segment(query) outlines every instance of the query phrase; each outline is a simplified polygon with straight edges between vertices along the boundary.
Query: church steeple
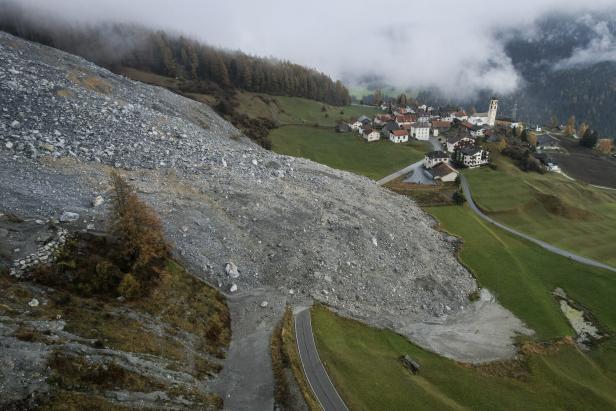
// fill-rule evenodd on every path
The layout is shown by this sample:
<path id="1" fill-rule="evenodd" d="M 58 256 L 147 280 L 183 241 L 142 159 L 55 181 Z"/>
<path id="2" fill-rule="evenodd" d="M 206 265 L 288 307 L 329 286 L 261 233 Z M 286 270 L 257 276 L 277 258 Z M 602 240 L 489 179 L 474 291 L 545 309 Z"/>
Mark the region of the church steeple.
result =
<path id="1" fill-rule="evenodd" d="M 492 97 L 491 101 L 490 102 L 488 114 L 488 120 L 487 124 L 490 126 L 494 126 L 496 123 L 497 114 L 498 108 L 498 100 L 496 97 Z"/>

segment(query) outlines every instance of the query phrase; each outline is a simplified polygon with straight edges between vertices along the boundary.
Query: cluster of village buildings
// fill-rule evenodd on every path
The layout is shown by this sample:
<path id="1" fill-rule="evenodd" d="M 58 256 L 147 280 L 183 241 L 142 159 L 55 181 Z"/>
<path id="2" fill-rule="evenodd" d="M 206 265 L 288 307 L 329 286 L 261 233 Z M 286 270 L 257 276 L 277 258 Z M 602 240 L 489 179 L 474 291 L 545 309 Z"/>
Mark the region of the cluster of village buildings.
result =
<path id="1" fill-rule="evenodd" d="M 457 176 L 457 172 L 454 166 L 472 168 L 481 166 L 489 163 L 489 152 L 481 148 L 477 143 L 478 137 L 489 137 L 495 124 L 498 107 L 498 100 L 491 99 L 488 112 L 469 115 L 463 110 L 456 108 L 436 108 L 423 105 L 400 107 L 389 104 L 382 104 L 381 109 L 389 113 L 377 114 L 373 119 L 363 116 L 351 123 L 338 125 L 338 132 L 353 131 L 358 133 L 369 142 L 387 139 L 393 143 L 404 143 L 412 139 L 421 141 L 437 140 L 444 150 L 427 153 L 424 162 L 425 172 L 429 174 L 432 179 L 445 182 L 454 181 Z M 449 132 L 456 123 L 457 134 L 453 135 Z"/>

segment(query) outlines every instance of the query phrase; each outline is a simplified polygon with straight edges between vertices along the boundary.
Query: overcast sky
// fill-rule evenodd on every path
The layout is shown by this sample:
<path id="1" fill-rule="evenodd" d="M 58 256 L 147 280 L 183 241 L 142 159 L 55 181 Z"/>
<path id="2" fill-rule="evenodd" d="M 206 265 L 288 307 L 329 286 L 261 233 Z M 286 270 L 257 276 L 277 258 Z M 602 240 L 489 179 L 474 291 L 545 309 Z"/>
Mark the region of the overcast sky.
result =
<path id="1" fill-rule="evenodd" d="M 359 0 L 220 0 L 17 0 L 21 5 L 39 8 L 47 15 L 58 15 L 73 22 L 123 21 L 140 23 L 157 28 L 172 29 L 215 45 L 261 55 L 278 57 L 319 69 L 336 78 L 376 73 L 383 74 L 390 83 L 400 88 L 437 86 L 446 90 L 473 91 L 486 86 L 499 94 L 515 90 L 521 81 L 494 34 L 499 30 L 528 25 L 546 13 L 557 11 L 578 15 L 615 6 L 616 0 L 524 0 L 509 1 L 489 0 L 387 0 L 378 2 Z M 587 50 L 581 50 L 564 65 L 596 59 L 616 59 L 615 39 L 598 27 L 599 40 Z"/>

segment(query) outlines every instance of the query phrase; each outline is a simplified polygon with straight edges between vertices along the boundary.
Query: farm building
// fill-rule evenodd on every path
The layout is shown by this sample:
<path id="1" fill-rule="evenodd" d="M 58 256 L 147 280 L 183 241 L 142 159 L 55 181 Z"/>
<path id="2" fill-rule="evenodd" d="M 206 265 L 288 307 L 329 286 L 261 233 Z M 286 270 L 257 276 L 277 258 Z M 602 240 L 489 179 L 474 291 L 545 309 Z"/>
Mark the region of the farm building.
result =
<path id="1" fill-rule="evenodd" d="M 426 171 L 435 181 L 450 182 L 454 182 L 458 176 L 458 172 L 447 163 L 441 163 L 436 166 Z"/>
<path id="2" fill-rule="evenodd" d="M 537 148 L 541 150 L 555 150 L 560 149 L 560 141 L 555 137 L 549 134 L 545 134 L 537 136 Z"/>

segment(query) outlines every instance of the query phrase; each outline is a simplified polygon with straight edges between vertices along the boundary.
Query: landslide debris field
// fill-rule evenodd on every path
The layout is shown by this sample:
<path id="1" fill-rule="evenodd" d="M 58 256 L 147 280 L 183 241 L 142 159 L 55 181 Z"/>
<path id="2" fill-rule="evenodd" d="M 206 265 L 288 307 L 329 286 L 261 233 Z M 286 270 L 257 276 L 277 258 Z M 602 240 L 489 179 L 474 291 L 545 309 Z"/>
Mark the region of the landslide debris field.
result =
<path id="1" fill-rule="evenodd" d="M 110 191 L 109 172 L 115 168 L 137 189 L 137 194 L 159 214 L 177 259 L 192 273 L 228 294 L 231 312 L 232 338 L 223 366 L 246 375 L 242 385 L 226 384 L 223 400 L 228 407 L 252 400 L 255 407 L 272 405 L 273 378 L 269 370 L 253 369 L 269 362 L 269 332 L 280 318 L 284 303 L 303 304 L 315 298 L 344 315 L 402 332 L 424 346 L 457 359 L 482 361 L 514 355 L 512 339 L 517 332 L 529 332 L 515 317 L 492 300 L 472 304 L 468 297 L 478 289 L 475 280 L 455 259 L 456 239 L 433 229 L 435 222 L 409 199 L 384 190 L 369 179 L 333 169 L 306 160 L 274 154 L 257 147 L 205 105 L 158 88 L 125 79 L 77 57 L 0 33 L 0 213 L 30 222 L 57 225 L 71 231 L 104 231 Z M 23 246 L 3 248 L 2 263 L 8 266 L 27 257 L 37 248 L 26 241 Z M 2 337 L 15 342 L 15 329 L 2 325 Z M 7 244 L 15 233 L 7 229 L 0 232 L 0 242 Z M 255 347 L 253 355 L 247 359 L 240 347 Z M 412 324 L 423 324 L 411 336 Z M 473 358 L 464 357 L 471 345 Z M 453 335 L 453 344 L 441 344 Z M 1 351 L 0 361 L 5 361 L 6 350 Z M 11 321 L 2 316 L 1 325 Z"/>

